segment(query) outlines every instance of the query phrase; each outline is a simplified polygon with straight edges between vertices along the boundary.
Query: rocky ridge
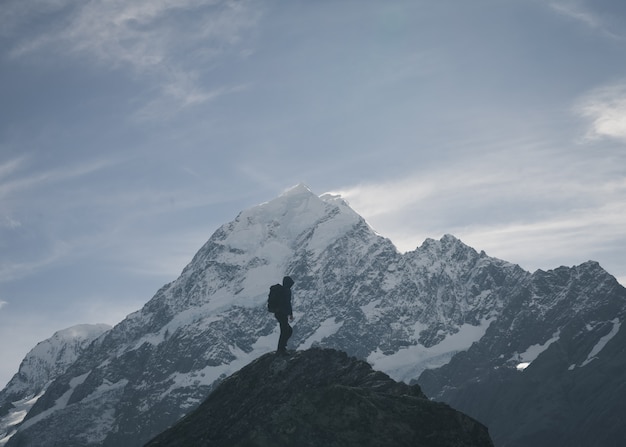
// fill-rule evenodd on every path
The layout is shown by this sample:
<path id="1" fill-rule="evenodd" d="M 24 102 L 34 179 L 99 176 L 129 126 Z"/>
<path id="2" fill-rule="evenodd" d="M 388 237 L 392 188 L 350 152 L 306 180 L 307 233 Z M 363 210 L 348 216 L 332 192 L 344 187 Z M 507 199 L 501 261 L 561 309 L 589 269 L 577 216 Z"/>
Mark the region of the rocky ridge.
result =
<path id="1" fill-rule="evenodd" d="M 394 381 L 383 373 L 372 370 L 371 366 L 336 350 L 312 348 L 295 354 L 288 358 L 266 354 L 223 381 L 199 407 L 171 428 L 148 443 L 146 447 L 210 446 L 215 447 L 256 446 L 260 447 L 301 446 L 356 447 L 390 445 L 399 446 L 403 445 L 473 447 L 492 446 L 486 427 L 445 405 L 428 400 L 417 385 L 411 386 Z"/>

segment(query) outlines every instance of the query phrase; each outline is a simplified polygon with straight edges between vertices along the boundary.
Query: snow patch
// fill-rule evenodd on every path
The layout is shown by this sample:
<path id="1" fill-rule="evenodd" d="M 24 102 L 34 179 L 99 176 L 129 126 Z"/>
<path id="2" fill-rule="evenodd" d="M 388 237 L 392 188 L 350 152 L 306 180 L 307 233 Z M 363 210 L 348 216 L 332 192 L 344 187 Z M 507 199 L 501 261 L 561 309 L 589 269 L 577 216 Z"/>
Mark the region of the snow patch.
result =
<path id="1" fill-rule="evenodd" d="M 614 325 L 613 326 L 610 332 L 606 335 L 600 338 L 596 344 L 589 353 L 586 359 L 579 367 L 584 367 L 592 361 L 595 360 L 600 352 L 606 345 L 618 332 L 621 326 L 621 323 L 617 317 L 610 322 Z"/>
<path id="2" fill-rule="evenodd" d="M 44 411 L 32 418 L 26 421 L 20 428 L 26 428 L 31 426 L 37 423 L 46 418 L 55 412 L 64 409 L 67 405 L 68 402 L 76 387 L 84 382 L 91 372 L 72 378 L 69 383 L 70 389 L 57 399 L 52 407 Z"/>
<path id="3" fill-rule="evenodd" d="M 185 373 L 174 373 L 168 379 L 173 384 L 159 397 L 162 399 L 171 393 L 176 391 L 180 388 L 206 386 L 211 386 L 214 382 L 222 377 L 228 376 L 239 370 L 259 357 L 275 350 L 277 344 L 279 333 L 278 325 L 273 332 L 266 336 L 260 336 L 252 346 L 252 351 L 246 352 L 235 346 L 230 346 L 230 351 L 237 358 L 230 363 L 214 366 L 208 366 L 202 369 Z M 190 407 L 198 403 L 189 401 L 187 403 Z"/>
<path id="4" fill-rule="evenodd" d="M 553 343 L 559 340 L 560 336 L 560 328 L 552 336 L 549 340 L 542 344 L 537 344 L 529 346 L 525 352 L 521 353 L 514 353 L 514 354 L 509 361 L 518 362 L 515 368 L 519 371 L 523 371 L 543 352 Z"/>
<path id="5" fill-rule="evenodd" d="M 382 303 L 380 299 L 379 300 L 375 300 L 367 304 L 360 307 L 361 310 L 365 316 L 369 323 L 370 322 L 375 321 L 379 319 L 382 312 L 378 306 Z"/>
<path id="6" fill-rule="evenodd" d="M 383 371 L 395 380 L 407 382 L 418 377 L 424 370 L 440 367 L 448 363 L 456 353 L 467 350 L 473 343 L 478 341 L 482 338 L 493 319 L 483 319 L 478 326 L 467 324 L 460 326 L 457 333 L 449 335 L 438 344 L 428 348 L 420 344 L 404 348 L 391 355 L 386 355 L 378 348 L 368 356 L 367 361 L 376 369 Z M 425 327 L 418 323 L 415 327 L 415 339 L 419 339 L 419 334 Z"/>
<path id="7" fill-rule="evenodd" d="M 302 343 L 297 348 L 304 350 L 308 349 L 315 343 L 319 343 L 324 339 L 336 333 L 343 325 L 344 321 L 338 321 L 334 316 L 323 321 L 315 332 Z"/>

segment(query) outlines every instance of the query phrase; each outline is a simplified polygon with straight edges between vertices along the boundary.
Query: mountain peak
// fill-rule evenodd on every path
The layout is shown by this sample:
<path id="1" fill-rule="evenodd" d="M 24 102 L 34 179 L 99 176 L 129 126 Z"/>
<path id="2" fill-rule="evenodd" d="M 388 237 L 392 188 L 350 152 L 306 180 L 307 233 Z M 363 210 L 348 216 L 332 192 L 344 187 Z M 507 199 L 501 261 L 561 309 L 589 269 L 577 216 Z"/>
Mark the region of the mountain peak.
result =
<path id="1" fill-rule="evenodd" d="M 110 329 L 110 326 L 103 324 L 82 324 L 58 331 L 51 337 L 37 344 L 24 358 L 17 373 L 0 393 L 0 446 L 4 445 L 15 432 L 15 428 L 19 425 L 50 383 L 64 372 L 94 340 Z"/>
<path id="2" fill-rule="evenodd" d="M 248 251 L 267 241 L 274 241 L 286 246 L 299 246 L 306 235 L 314 234 L 321 244 L 325 245 L 328 241 L 340 236 L 362 219 L 358 214 L 342 201 L 322 199 L 315 194 L 305 185 L 301 183 L 272 200 L 243 211 L 231 225 L 232 237 L 228 238 L 242 250 L 242 242 Z"/>
<path id="3" fill-rule="evenodd" d="M 492 446 L 486 427 L 446 405 L 429 401 L 417 385 L 410 386 L 393 380 L 383 373 L 375 371 L 366 362 L 352 358 L 337 350 L 313 348 L 295 353 L 290 358 L 278 357 L 274 353 L 264 355 L 223 381 L 198 409 L 149 443 L 148 447 L 200 445 L 210 439 L 213 446 L 250 445 L 290 446 L 295 445 L 310 445 L 314 438 L 317 445 L 350 447 L 389 445 Z"/>
<path id="4" fill-rule="evenodd" d="M 103 333 L 109 330 L 111 326 L 104 324 L 80 324 L 56 332 L 49 338 L 40 342 L 26 355 L 21 364 L 18 372 L 7 385 L 3 391 L 15 398 L 20 394 L 36 394 L 44 388 L 48 382 L 64 371 L 77 358 L 84 348 Z"/>
<path id="5" fill-rule="evenodd" d="M 281 194 L 281 197 L 288 196 L 293 196 L 297 195 L 308 194 L 315 195 L 308 186 L 301 182 L 294 186 L 290 188 L 289 188 Z"/>

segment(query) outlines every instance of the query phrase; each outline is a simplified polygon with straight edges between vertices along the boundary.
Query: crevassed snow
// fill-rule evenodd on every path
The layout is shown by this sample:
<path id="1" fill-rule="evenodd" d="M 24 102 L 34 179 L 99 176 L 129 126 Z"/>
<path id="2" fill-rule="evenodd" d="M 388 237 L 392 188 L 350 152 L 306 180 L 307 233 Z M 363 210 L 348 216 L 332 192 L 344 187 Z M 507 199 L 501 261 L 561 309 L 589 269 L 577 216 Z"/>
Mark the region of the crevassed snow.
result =
<path id="1" fill-rule="evenodd" d="M 302 350 L 309 349 L 315 342 L 320 342 L 324 339 L 336 333 L 343 325 L 345 321 L 338 321 L 334 316 L 323 321 L 315 332 L 302 343 L 297 347 Z"/>
<path id="2" fill-rule="evenodd" d="M 448 336 L 438 344 L 428 348 L 422 345 L 417 345 L 404 348 L 391 355 L 385 355 L 379 348 L 369 355 L 367 360 L 374 368 L 384 372 L 397 381 L 409 381 L 419 376 L 425 369 L 436 368 L 447 364 L 456 353 L 467 350 L 473 343 L 479 341 L 485 333 L 493 318 L 482 320 L 480 325 L 476 326 L 465 324 L 460 327 L 458 332 Z M 419 332 L 426 328 L 418 323 L 415 328 L 415 338 L 419 338 Z"/>
<path id="3" fill-rule="evenodd" d="M 549 340 L 542 344 L 537 344 L 529 346 L 523 353 L 515 353 L 510 360 L 512 361 L 516 361 L 519 363 L 515 366 L 519 371 L 523 371 L 525 369 L 543 352 L 553 343 L 557 341 L 560 337 L 560 330 L 557 330 L 552 336 Z"/>
<path id="4" fill-rule="evenodd" d="M 613 326 L 610 332 L 606 335 L 600 338 L 596 344 L 589 353 L 586 359 L 579 367 L 583 367 L 595 359 L 597 355 L 606 345 L 618 332 L 621 326 L 621 323 L 618 318 L 616 318 L 610 322 L 612 322 Z"/>

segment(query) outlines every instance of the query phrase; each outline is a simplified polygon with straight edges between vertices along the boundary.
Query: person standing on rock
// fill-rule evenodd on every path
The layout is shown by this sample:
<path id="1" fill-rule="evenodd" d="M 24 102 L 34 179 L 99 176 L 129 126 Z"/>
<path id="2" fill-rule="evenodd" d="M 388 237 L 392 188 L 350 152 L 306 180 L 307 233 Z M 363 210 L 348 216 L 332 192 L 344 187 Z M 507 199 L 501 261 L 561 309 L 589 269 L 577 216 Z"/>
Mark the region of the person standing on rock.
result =
<path id="1" fill-rule="evenodd" d="M 294 283 L 291 277 L 286 276 L 283 278 L 282 291 L 282 298 L 274 314 L 280 326 L 280 335 L 278 343 L 277 354 L 285 356 L 288 355 L 286 348 L 287 342 L 293 332 L 293 328 L 289 325 L 289 321 L 293 321 L 293 316 L 291 300 L 292 297 L 291 288 Z"/>

